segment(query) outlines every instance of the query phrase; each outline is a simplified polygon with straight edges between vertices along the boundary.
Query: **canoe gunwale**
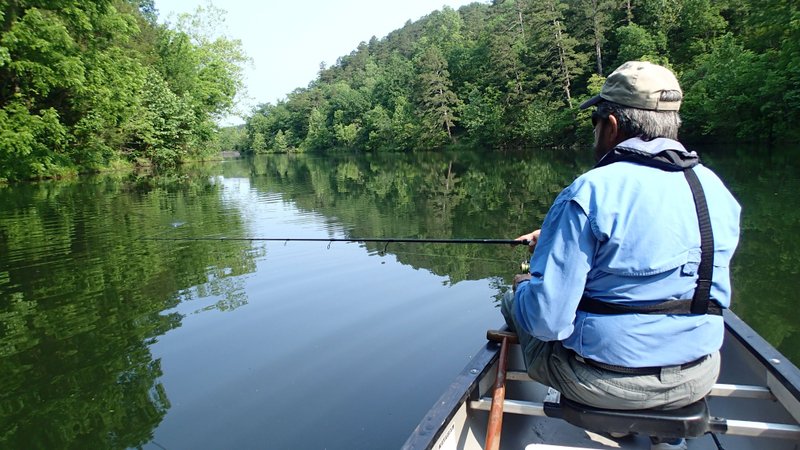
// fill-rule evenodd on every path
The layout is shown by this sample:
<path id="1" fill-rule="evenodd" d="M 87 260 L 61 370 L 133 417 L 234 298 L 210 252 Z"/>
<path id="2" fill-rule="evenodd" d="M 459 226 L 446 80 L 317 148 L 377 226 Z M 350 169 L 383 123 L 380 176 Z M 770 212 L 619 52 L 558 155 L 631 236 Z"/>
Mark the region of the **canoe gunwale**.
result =
<path id="1" fill-rule="evenodd" d="M 788 392 L 794 398 L 800 400 L 800 369 L 777 350 L 733 312 L 725 309 L 724 314 L 725 326 L 732 336 L 736 338 L 764 367 Z"/>

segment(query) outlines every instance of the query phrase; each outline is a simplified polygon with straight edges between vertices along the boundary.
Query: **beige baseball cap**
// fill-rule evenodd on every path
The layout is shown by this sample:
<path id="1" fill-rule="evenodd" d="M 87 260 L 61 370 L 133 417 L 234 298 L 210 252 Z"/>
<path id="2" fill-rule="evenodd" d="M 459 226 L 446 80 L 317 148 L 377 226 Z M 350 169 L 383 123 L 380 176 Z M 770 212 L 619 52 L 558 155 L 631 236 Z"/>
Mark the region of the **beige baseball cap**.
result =
<path id="1" fill-rule="evenodd" d="M 602 88 L 600 94 L 581 104 L 580 109 L 586 109 L 604 100 L 639 109 L 662 111 L 678 111 L 682 101 L 661 101 L 660 96 L 662 91 L 674 90 L 682 93 L 678 80 L 670 70 L 662 66 L 644 61 L 630 61 L 625 63 L 609 75 Z"/>

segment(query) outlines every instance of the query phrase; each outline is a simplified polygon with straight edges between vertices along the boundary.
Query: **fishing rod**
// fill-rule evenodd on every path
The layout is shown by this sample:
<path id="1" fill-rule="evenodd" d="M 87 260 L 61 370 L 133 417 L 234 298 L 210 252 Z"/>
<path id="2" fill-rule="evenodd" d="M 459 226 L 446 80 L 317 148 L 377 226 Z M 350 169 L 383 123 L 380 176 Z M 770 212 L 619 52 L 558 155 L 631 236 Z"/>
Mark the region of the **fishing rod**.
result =
<path id="1" fill-rule="evenodd" d="M 530 240 L 494 239 L 435 239 L 413 238 L 396 238 L 392 237 L 386 238 L 287 238 L 265 237 L 177 237 L 170 238 L 166 237 L 149 237 L 142 240 L 165 241 L 260 241 L 295 242 L 360 242 L 383 243 L 387 244 L 394 243 L 423 243 L 446 244 L 494 244 L 517 245 L 529 245 Z"/>

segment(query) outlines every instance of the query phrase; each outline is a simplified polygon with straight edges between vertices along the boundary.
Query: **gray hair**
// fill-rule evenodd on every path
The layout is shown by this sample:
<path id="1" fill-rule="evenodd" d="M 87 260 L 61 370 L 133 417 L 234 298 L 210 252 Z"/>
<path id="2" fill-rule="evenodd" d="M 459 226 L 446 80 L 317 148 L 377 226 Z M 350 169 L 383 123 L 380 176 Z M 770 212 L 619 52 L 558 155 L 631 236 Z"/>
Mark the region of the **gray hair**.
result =
<path id="1" fill-rule="evenodd" d="M 646 141 L 661 137 L 677 140 L 681 121 L 678 111 L 659 111 L 634 108 L 607 101 L 602 101 L 597 106 L 597 114 L 602 117 L 607 117 L 612 114 L 616 117 L 620 131 L 627 137 L 638 137 Z M 682 96 L 680 91 L 669 90 L 661 92 L 660 101 L 680 101 Z"/>

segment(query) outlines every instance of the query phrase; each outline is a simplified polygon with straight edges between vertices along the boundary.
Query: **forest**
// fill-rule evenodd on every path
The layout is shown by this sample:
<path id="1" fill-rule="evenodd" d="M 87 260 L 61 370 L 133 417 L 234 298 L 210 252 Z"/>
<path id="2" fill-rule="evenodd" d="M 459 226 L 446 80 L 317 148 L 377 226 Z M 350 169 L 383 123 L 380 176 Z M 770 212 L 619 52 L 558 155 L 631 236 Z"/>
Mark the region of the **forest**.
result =
<path id="1" fill-rule="evenodd" d="M 471 3 L 456 10 L 445 6 L 380 38 L 373 37 L 328 67 L 321 65 L 317 78 L 274 104 L 262 103 L 249 114 L 244 125 L 220 129 L 219 120 L 232 111 L 243 87 L 242 68 L 248 61 L 239 41 L 218 33 L 223 12 L 212 5 L 162 24 L 153 0 L 0 0 L 0 183 L 138 166 L 168 168 L 185 161 L 213 158 L 223 149 L 246 153 L 359 151 L 372 152 L 404 152 L 467 148 L 494 151 L 582 146 L 591 135 L 587 112 L 577 109 L 582 100 L 598 92 L 606 75 L 627 59 L 651 60 L 674 69 L 684 89 L 682 139 L 719 143 L 734 141 L 766 145 L 800 140 L 800 18 L 800 7 L 792 0 L 498 0 Z"/>
<path id="2" fill-rule="evenodd" d="M 649 60 L 674 69 L 684 90 L 682 139 L 717 143 L 734 140 L 769 145 L 779 142 L 796 142 L 800 136 L 796 123 L 800 117 L 800 8 L 797 2 L 784 0 L 495 0 L 489 4 L 476 2 L 455 10 L 445 7 L 378 39 L 374 37 L 329 67 L 321 67 L 317 78 L 308 87 L 298 88 L 277 104 L 261 104 L 247 121 L 240 149 L 257 153 L 349 149 L 369 151 L 439 150 L 454 144 L 495 150 L 569 146 L 584 143 L 592 137 L 587 113 L 578 109 L 581 101 L 598 92 L 605 77 L 625 60 Z"/>
<path id="3" fill-rule="evenodd" d="M 201 159 L 219 152 L 217 121 L 234 107 L 236 95 L 242 88 L 242 67 L 247 61 L 239 41 L 217 34 L 223 13 L 210 4 L 191 15 L 178 16 L 173 23 L 160 24 L 153 0 L 0 0 L 0 182 L 73 175 L 80 173 L 135 166 L 172 166 L 186 160 Z"/>

